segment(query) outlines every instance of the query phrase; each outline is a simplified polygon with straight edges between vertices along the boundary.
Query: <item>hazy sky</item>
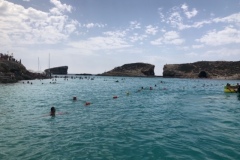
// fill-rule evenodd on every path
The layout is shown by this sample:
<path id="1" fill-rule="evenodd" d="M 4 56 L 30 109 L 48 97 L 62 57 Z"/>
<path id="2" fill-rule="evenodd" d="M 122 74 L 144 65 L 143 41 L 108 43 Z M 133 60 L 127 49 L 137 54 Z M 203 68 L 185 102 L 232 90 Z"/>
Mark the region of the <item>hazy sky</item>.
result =
<path id="1" fill-rule="evenodd" d="M 40 62 L 40 70 L 48 69 L 49 55 L 50 54 L 51 67 L 63 66 L 65 65 L 69 66 L 68 73 L 102 73 L 127 63 L 143 62 L 155 65 L 155 71 L 156 75 L 162 75 L 163 66 L 166 64 L 190 63 L 203 60 L 214 61 L 221 60 L 236 61 L 240 61 L 240 0 L 0 0 L 0 53 L 13 53 L 15 58 L 21 59 L 26 68 L 34 71 L 38 71 L 38 58 Z"/>

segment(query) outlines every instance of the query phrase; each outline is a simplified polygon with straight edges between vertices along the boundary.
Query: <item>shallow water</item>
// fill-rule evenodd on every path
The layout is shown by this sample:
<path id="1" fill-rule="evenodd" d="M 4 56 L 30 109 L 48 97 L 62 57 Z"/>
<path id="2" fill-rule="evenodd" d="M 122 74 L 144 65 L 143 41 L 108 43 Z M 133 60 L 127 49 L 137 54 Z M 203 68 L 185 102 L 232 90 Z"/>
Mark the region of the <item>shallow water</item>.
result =
<path id="1" fill-rule="evenodd" d="M 174 79 L 158 78 L 133 78 L 111 77 L 97 77 L 93 80 L 65 79 L 57 79 L 56 84 L 50 84 L 51 80 L 35 80 L 30 84 L 20 82 L 15 84 L 0 84 L 0 159 L 27 159 L 59 159 L 63 160 L 76 159 L 129 159 L 133 160 L 156 159 L 219 159 L 240 159 L 240 95 L 233 93 L 223 93 L 223 86 L 228 82 L 235 85 L 238 81 L 212 80 Z M 55 106 L 58 113 L 65 113 L 54 117 L 48 116 L 51 106 Z M 78 101 L 72 101 L 73 96 L 77 97 Z M 90 106 L 85 106 L 85 102 L 91 102 Z M 117 100 L 112 98 L 118 96 Z"/>

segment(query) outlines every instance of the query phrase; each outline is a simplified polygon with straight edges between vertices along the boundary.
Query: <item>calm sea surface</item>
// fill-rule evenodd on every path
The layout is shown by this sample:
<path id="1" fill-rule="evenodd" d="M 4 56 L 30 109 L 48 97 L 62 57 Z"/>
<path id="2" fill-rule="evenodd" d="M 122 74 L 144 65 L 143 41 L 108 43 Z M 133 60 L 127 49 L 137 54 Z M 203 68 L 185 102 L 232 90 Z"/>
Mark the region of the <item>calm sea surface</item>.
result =
<path id="1" fill-rule="evenodd" d="M 7 160 L 56 160 L 100 159 L 109 160 L 149 160 L 174 159 L 191 160 L 195 159 L 204 160 L 236 160 L 240 159 L 240 96 L 236 93 L 223 93 L 223 87 L 227 82 L 235 84 L 240 81 L 181 79 L 151 78 L 95 77 L 95 80 L 79 79 L 68 79 L 58 78 L 55 84 L 50 84 L 51 80 L 33 80 L 33 85 L 21 82 L 14 84 L 0 84 L 0 160 Z M 61 114 L 54 117 L 49 116 L 49 111 L 52 106 L 56 107 L 57 112 Z M 85 102 L 91 102 L 90 106 L 85 106 Z M 75 95 L 78 101 L 71 100 Z M 117 100 L 112 98 L 118 96 Z"/>

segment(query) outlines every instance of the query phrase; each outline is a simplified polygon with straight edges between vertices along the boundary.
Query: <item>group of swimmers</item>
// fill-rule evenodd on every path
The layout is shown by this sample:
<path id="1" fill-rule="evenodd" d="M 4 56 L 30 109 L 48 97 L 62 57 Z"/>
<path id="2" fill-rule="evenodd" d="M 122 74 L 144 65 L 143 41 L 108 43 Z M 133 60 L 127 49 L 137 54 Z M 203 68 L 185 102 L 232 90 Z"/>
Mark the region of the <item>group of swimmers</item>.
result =
<path id="1" fill-rule="evenodd" d="M 50 112 L 50 116 L 55 116 L 56 115 L 56 111 L 55 107 L 51 107 Z M 77 97 L 75 95 L 72 100 L 75 101 L 77 101 Z M 90 102 L 86 102 L 85 105 L 86 106 L 90 105 L 91 103 Z M 118 96 L 113 96 L 113 100 L 114 99 L 118 98 Z M 143 87 L 141 87 L 141 90 L 136 91 L 139 92 L 145 88 Z M 129 95 L 131 93 L 128 92 L 125 94 Z M 150 90 L 153 90 L 152 86 L 151 88 L 150 86 Z M 157 85 L 154 86 L 157 87 Z"/>

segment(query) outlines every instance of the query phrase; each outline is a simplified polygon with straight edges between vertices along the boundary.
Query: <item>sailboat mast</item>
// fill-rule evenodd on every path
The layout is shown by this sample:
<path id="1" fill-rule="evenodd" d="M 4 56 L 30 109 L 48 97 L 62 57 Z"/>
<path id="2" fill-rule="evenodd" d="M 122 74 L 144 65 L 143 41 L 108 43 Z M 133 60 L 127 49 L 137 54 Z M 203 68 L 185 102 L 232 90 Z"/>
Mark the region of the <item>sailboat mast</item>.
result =
<path id="1" fill-rule="evenodd" d="M 49 76 L 51 79 L 51 75 L 50 64 L 50 52 L 49 54 Z"/>
<path id="2" fill-rule="evenodd" d="M 39 56 L 38 58 L 38 73 L 39 71 Z"/>
<path id="3" fill-rule="evenodd" d="M 50 68 L 50 52 L 49 54 L 49 70 Z"/>

